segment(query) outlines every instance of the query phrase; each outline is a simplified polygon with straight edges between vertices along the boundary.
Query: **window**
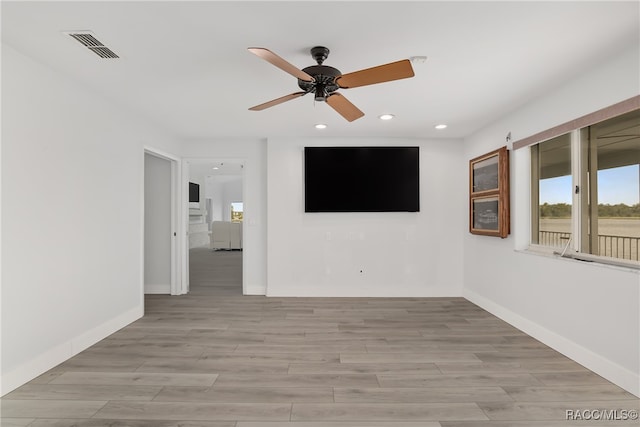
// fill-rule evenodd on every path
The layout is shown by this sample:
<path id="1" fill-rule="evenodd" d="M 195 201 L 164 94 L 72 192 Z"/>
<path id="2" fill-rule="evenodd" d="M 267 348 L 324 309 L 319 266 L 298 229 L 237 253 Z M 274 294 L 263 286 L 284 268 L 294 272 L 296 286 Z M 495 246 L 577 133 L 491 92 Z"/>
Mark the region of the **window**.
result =
<path id="1" fill-rule="evenodd" d="M 231 222 L 234 222 L 239 223 L 243 221 L 243 202 L 234 202 L 232 203 L 231 204 Z"/>
<path id="2" fill-rule="evenodd" d="M 640 111 L 635 111 L 594 125 L 589 128 L 584 150 L 588 163 L 588 168 L 582 179 L 587 181 L 590 189 L 586 215 L 590 217 L 588 234 L 582 240 L 582 252 L 605 256 L 639 261 L 640 236 Z"/>
<path id="3" fill-rule="evenodd" d="M 532 179 L 534 183 L 532 195 L 532 212 L 533 224 L 532 243 L 548 246 L 557 247 L 564 247 L 571 235 L 572 199 L 571 148 L 571 134 L 565 134 L 536 145 L 532 147 Z"/>
<path id="4" fill-rule="evenodd" d="M 635 110 L 559 136 L 531 146 L 532 178 L 532 230 L 531 243 L 556 248 L 563 253 L 570 251 L 605 257 L 635 261 L 640 261 L 640 110 Z"/>

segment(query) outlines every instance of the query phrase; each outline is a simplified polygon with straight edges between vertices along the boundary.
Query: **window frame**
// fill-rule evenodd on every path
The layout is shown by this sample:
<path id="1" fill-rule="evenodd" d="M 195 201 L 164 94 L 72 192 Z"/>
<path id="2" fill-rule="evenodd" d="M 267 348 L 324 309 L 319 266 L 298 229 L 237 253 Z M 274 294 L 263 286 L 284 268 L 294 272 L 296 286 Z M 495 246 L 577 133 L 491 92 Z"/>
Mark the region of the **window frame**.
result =
<path id="1" fill-rule="evenodd" d="M 560 256 L 577 260 L 617 266 L 640 270 L 640 261 L 591 254 L 591 249 L 598 238 L 597 221 L 590 221 L 597 211 L 597 189 L 595 174 L 589 172 L 595 167 L 597 172 L 597 162 L 594 166 L 592 159 L 597 159 L 595 144 L 589 144 L 589 127 L 612 118 L 640 109 L 640 95 L 639 95 L 587 115 L 515 142 L 512 146 L 514 150 L 528 148 L 530 153 L 529 174 L 531 181 L 529 199 L 530 204 L 528 250 L 537 253 Z M 533 203 L 534 192 L 540 188 L 533 181 L 539 181 L 537 157 L 533 155 L 531 148 L 563 134 L 570 134 L 571 148 L 572 203 L 571 224 L 571 239 L 566 247 L 560 248 L 533 243 L 533 233 L 539 230 L 539 205 Z M 590 197 L 595 203 L 589 203 Z"/>

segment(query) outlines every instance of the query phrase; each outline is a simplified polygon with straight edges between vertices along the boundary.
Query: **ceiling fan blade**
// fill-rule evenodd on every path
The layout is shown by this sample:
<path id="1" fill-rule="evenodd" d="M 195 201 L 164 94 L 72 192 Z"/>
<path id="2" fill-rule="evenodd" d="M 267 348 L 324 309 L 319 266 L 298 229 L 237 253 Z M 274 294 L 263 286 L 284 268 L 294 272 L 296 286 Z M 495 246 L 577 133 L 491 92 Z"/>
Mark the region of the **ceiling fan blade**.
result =
<path id="1" fill-rule="evenodd" d="M 300 97 L 304 95 L 309 92 L 296 92 L 267 102 L 262 104 L 257 105 L 248 109 L 254 111 L 260 111 L 293 99 Z"/>
<path id="2" fill-rule="evenodd" d="M 410 60 L 399 61 L 366 69 L 338 76 L 335 80 L 340 88 L 351 88 L 375 84 L 412 77 L 415 75 Z"/>
<path id="3" fill-rule="evenodd" d="M 348 121 L 351 122 L 363 116 L 365 114 L 343 96 L 338 93 L 333 93 L 326 98 L 326 102 L 336 111 L 341 115 Z"/>
<path id="4" fill-rule="evenodd" d="M 301 80 L 309 82 L 313 82 L 314 78 L 305 72 L 299 69 L 268 49 L 262 48 L 254 48 L 248 48 L 249 51 L 254 54 L 279 68 L 288 73 Z"/>

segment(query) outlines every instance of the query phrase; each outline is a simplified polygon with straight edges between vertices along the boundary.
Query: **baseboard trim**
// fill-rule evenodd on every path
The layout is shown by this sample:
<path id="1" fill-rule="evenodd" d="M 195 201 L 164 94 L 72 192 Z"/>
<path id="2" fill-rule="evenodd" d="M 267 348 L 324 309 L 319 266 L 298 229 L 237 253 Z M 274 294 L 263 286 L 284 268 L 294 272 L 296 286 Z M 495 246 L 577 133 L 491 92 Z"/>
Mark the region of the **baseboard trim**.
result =
<path id="1" fill-rule="evenodd" d="M 608 380 L 640 398 L 640 375 L 635 373 L 600 355 L 530 320 L 523 317 L 500 305 L 468 289 L 463 289 L 463 297 L 524 332 Z"/>
<path id="2" fill-rule="evenodd" d="M 171 292 L 171 285 L 169 284 L 145 284 L 144 287 L 144 294 L 170 294 Z"/>
<path id="3" fill-rule="evenodd" d="M 258 285 L 247 285 L 244 290 L 244 295 L 259 295 L 263 296 L 266 295 L 266 289 L 264 286 Z"/>
<path id="4" fill-rule="evenodd" d="M 21 386 L 65 361 L 108 336 L 143 316 L 144 310 L 143 306 L 139 306 L 112 319 L 66 342 L 52 348 L 46 351 L 40 355 L 7 372 L 3 372 L 0 381 L 0 396 L 3 396 Z"/>

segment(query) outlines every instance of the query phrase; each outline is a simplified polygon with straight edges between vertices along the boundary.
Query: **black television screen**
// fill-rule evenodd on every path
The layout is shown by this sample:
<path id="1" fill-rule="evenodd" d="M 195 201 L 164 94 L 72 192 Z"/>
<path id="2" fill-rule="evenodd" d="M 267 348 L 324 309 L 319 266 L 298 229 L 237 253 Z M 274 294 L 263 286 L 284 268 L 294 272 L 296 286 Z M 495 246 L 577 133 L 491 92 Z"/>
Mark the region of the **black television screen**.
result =
<path id="1" fill-rule="evenodd" d="M 305 197 L 305 212 L 419 212 L 419 147 L 305 147 L 304 161 Z"/>
<path id="2" fill-rule="evenodd" d="M 196 183 L 190 182 L 189 183 L 189 202 L 199 202 L 200 185 Z"/>

